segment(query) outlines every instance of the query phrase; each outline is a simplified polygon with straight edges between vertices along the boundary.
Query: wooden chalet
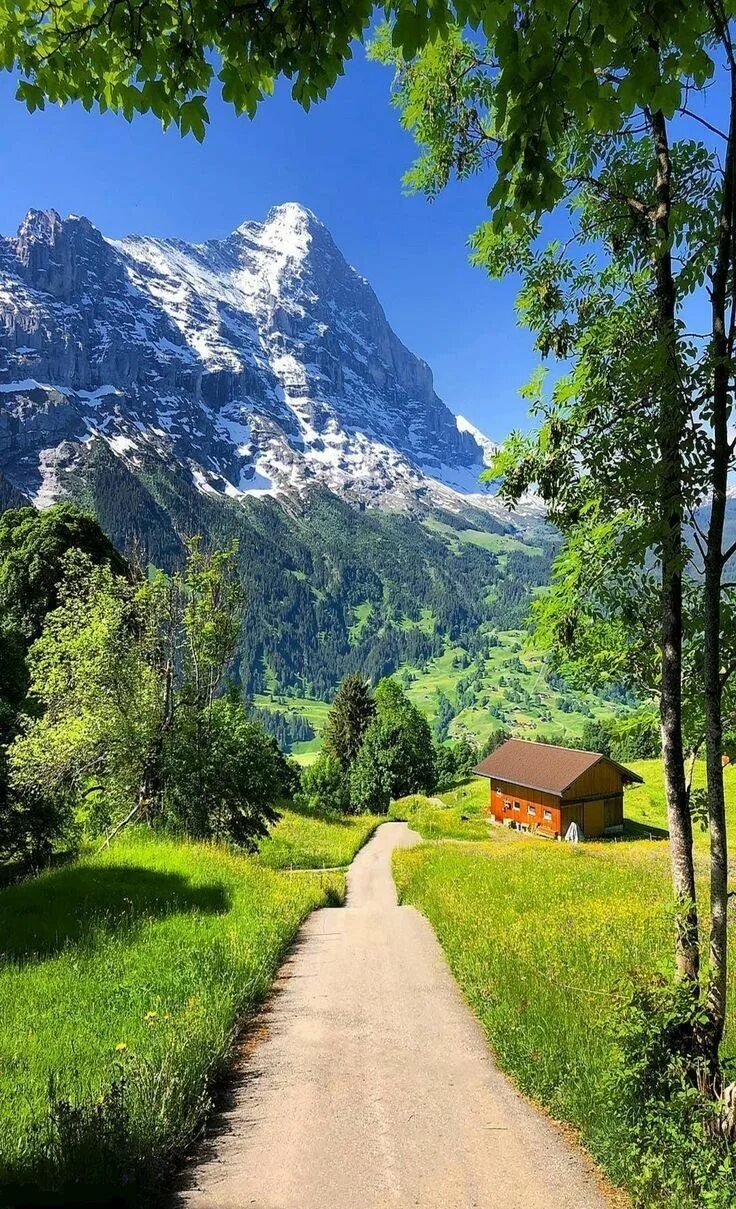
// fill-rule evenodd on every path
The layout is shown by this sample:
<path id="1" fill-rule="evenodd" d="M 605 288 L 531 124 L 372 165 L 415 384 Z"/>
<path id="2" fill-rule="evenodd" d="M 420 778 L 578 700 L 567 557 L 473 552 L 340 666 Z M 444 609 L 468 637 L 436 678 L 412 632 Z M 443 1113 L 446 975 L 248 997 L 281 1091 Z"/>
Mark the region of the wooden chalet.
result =
<path id="1" fill-rule="evenodd" d="M 571 823 L 576 823 L 582 837 L 595 837 L 618 834 L 623 831 L 623 790 L 628 783 L 642 783 L 642 777 L 602 754 L 510 738 L 476 767 L 475 773 L 490 780 L 489 812 L 496 822 L 527 831 L 534 831 L 547 836 L 565 836 Z"/>

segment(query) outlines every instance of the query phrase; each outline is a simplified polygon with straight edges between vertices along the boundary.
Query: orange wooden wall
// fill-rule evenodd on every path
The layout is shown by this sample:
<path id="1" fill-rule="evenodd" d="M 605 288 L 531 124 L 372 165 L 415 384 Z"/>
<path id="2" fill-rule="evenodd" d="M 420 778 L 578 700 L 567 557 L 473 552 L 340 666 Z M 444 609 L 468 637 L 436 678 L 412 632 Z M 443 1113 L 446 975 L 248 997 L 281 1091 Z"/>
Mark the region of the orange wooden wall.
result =
<path id="1" fill-rule="evenodd" d="M 543 829 L 559 833 L 561 822 L 560 801 L 559 797 L 542 791 L 525 788 L 494 778 L 490 778 L 490 812 L 499 823 L 509 819 L 532 826 L 538 825 Z M 511 802 L 511 810 L 504 809 L 505 802 Z M 519 811 L 513 809 L 513 803 L 519 803 Z M 544 811 L 549 811 L 551 818 L 544 818 Z"/>
<path id="2" fill-rule="evenodd" d="M 578 800 L 582 798 L 621 792 L 622 788 L 622 780 L 621 775 L 615 767 L 605 761 L 601 761 L 581 774 L 562 796 L 563 801 L 568 800 Z"/>
<path id="3" fill-rule="evenodd" d="M 575 821 L 583 833 L 591 836 L 602 835 L 606 830 L 622 826 L 623 820 L 623 789 L 620 774 L 612 767 L 587 770 L 561 798 L 542 791 L 523 787 L 495 778 L 490 778 L 489 812 L 496 821 L 501 823 L 510 820 L 560 835 L 565 834 L 571 822 Z"/>

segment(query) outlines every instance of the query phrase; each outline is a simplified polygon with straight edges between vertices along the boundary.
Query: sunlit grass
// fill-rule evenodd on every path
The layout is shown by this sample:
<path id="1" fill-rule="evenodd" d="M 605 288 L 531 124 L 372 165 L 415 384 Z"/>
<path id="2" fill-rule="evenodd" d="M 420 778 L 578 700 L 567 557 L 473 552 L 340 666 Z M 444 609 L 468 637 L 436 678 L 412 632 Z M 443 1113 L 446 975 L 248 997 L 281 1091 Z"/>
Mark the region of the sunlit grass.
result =
<path id="1" fill-rule="evenodd" d="M 280 818 L 268 838 L 260 844 L 258 860 L 273 869 L 304 868 L 316 869 L 347 866 L 381 821 L 380 817 L 367 815 L 322 817 L 293 810 L 283 810 Z"/>
<path id="2" fill-rule="evenodd" d="M 633 786 L 626 790 L 624 801 L 625 817 L 643 828 L 667 829 L 667 813 L 661 760 L 630 761 L 628 765 L 644 779 L 644 784 Z M 736 767 L 729 765 L 724 770 L 728 832 L 732 842 L 736 839 Z M 696 788 L 703 788 L 706 782 L 705 761 L 699 760 L 695 765 L 692 784 Z M 708 846 L 708 832 L 696 823 L 694 830 L 695 847 L 705 851 Z"/>
<path id="3" fill-rule="evenodd" d="M 136 835 L 122 839 L 100 858 L 76 862 L 0 892 L 0 943 L 5 964 L 0 971 L 0 1203 L 37 1202 L 44 1187 L 76 1204 L 99 1199 L 109 1187 L 136 1204 L 191 1137 L 208 1106 L 212 1082 L 227 1060 L 237 1022 L 267 990 L 284 952 L 303 918 L 318 904 L 339 901 L 345 889 L 342 874 L 279 873 L 218 846 Z"/>
<path id="4" fill-rule="evenodd" d="M 616 1057 L 614 1035 L 622 1004 L 636 979 L 672 974 L 673 919 L 667 844 L 649 840 L 572 846 L 493 829 L 487 843 L 431 844 L 394 854 L 394 872 L 402 901 L 419 907 L 430 919 L 460 986 L 481 1021 L 499 1063 L 527 1093 L 545 1105 L 553 1115 L 576 1126 L 594 1155 L 602 1162 L 616 1182 L 625 1182 L 635 1175 L 623 1160 L 627 1141 L 609 1090 Z M 731 1018 L 724 1046 L 726 1057 L 736 1055 L 736 1029 Z M 736 991 L 732 961 L 731 1002 Z"/>
<path id="5" fill-rule="evenodd" d="M 440 789 L 437 795 L 447 806 L 459 808 L 467 813 L 483 814 L 488 811 L 489 801 L 489 782 L 487 778 L 473 776 L 453 787 L 448 789 Z"/>
<path id="6" fill-rule="evenodd" d="M 426 840 L 439 839 L 486 840 L 489 832 L 489 824 L 478 801 L 478 795 L 471 784 L 467 783 L 432 799 L 419 794 L 403 798 L 391 803 L 389 814 L 391 818 L 405 821 Z"/>

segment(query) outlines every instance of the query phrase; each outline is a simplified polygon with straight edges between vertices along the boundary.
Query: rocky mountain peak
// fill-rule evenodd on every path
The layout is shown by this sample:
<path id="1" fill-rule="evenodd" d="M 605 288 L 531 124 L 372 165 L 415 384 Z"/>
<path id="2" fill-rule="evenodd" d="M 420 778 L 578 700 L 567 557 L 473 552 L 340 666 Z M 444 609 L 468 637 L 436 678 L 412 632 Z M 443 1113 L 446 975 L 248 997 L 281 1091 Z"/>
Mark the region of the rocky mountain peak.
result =
<path id="1" fill-rule="evenodd" d="M 254 492 L 281 496 L 319 484 L 356 503 L 404 509 L 432 502 L 457 511 L 467 507 L 501 510 L 477 483 L 491 444 L 472 426 L 454 416 L 435 393 L 430 368 L 406 348 L 392 330 L 371 287 L 345 260 L 324 225 L 305 207 L 290 201 L 271 210 L 263 222 L 243 222 L 230 237 L 198 244 L 141 236 L 109 241 L 86 218 L 62 218 L 54 211 L 29 210 L 16 236 L 0 240 L 0 471 L 16 487 L 44 504 L 64 493 L 65 467 L 82 465 L 91 447 L 100 440 L 134 473 L 153 458 L 178 472 L 202 494 L 242 499 Z"/>
<path id="2" fill-rule="evenodd" d="M 15 273 L 32 287 L 67 303 L 76 301 L 84 287 L 103 283 L 112 270 L 112 277 L 116 276 L 108 254 L 108 246 L 99 231 L 84 217 L 73 216 L 63 219 L 56 210 L 30 209 L 20 223 L 16 237 L 1 240 L 2 261 L 9 274 Z"/>
<path id="3" fill-rule="evenodd" d="M 18 240 L 25 244 L 35 241 L 53 242 L 56 235 L 63 225 L 63 221 L 57 211 L 52 209 L 46 211 L 31 208 L 27 211 L 18 228 Z"/>

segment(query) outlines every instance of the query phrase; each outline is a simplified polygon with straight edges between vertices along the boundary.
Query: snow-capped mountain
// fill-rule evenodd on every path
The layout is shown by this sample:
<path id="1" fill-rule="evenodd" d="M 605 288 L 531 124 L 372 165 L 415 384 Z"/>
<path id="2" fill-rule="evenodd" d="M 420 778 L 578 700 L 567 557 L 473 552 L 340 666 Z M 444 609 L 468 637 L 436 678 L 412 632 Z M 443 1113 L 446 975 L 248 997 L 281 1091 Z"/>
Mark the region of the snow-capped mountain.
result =
<path id="1" fill-rule="evenodd" d="M 477 481 L 493 452 L 494 444 L 437 398 L 428 365 L 408 351 L 393 332 L 371 287 L 344 259 L 324 225 L 304 207 L 291 203 L 274 208 L 263 223 L 245 222 L 225 239 L 196 244 L 137 236 L 108 240 L 85 218 L 30 210 L 15 237 L 0 239 L 0 470 L 11 484 L 42 507 L 64 494 L 64 475 L 83 464 L 97 438 L 133 471 L 150 454 L 178 466 L 201 493 L 241 499 L 256 493 L 282 495 L 320 483 L 348 500 L 402 509 L 422 503 L 459 511 L 471 506 L 501 514 L 500 504 Z"/>

